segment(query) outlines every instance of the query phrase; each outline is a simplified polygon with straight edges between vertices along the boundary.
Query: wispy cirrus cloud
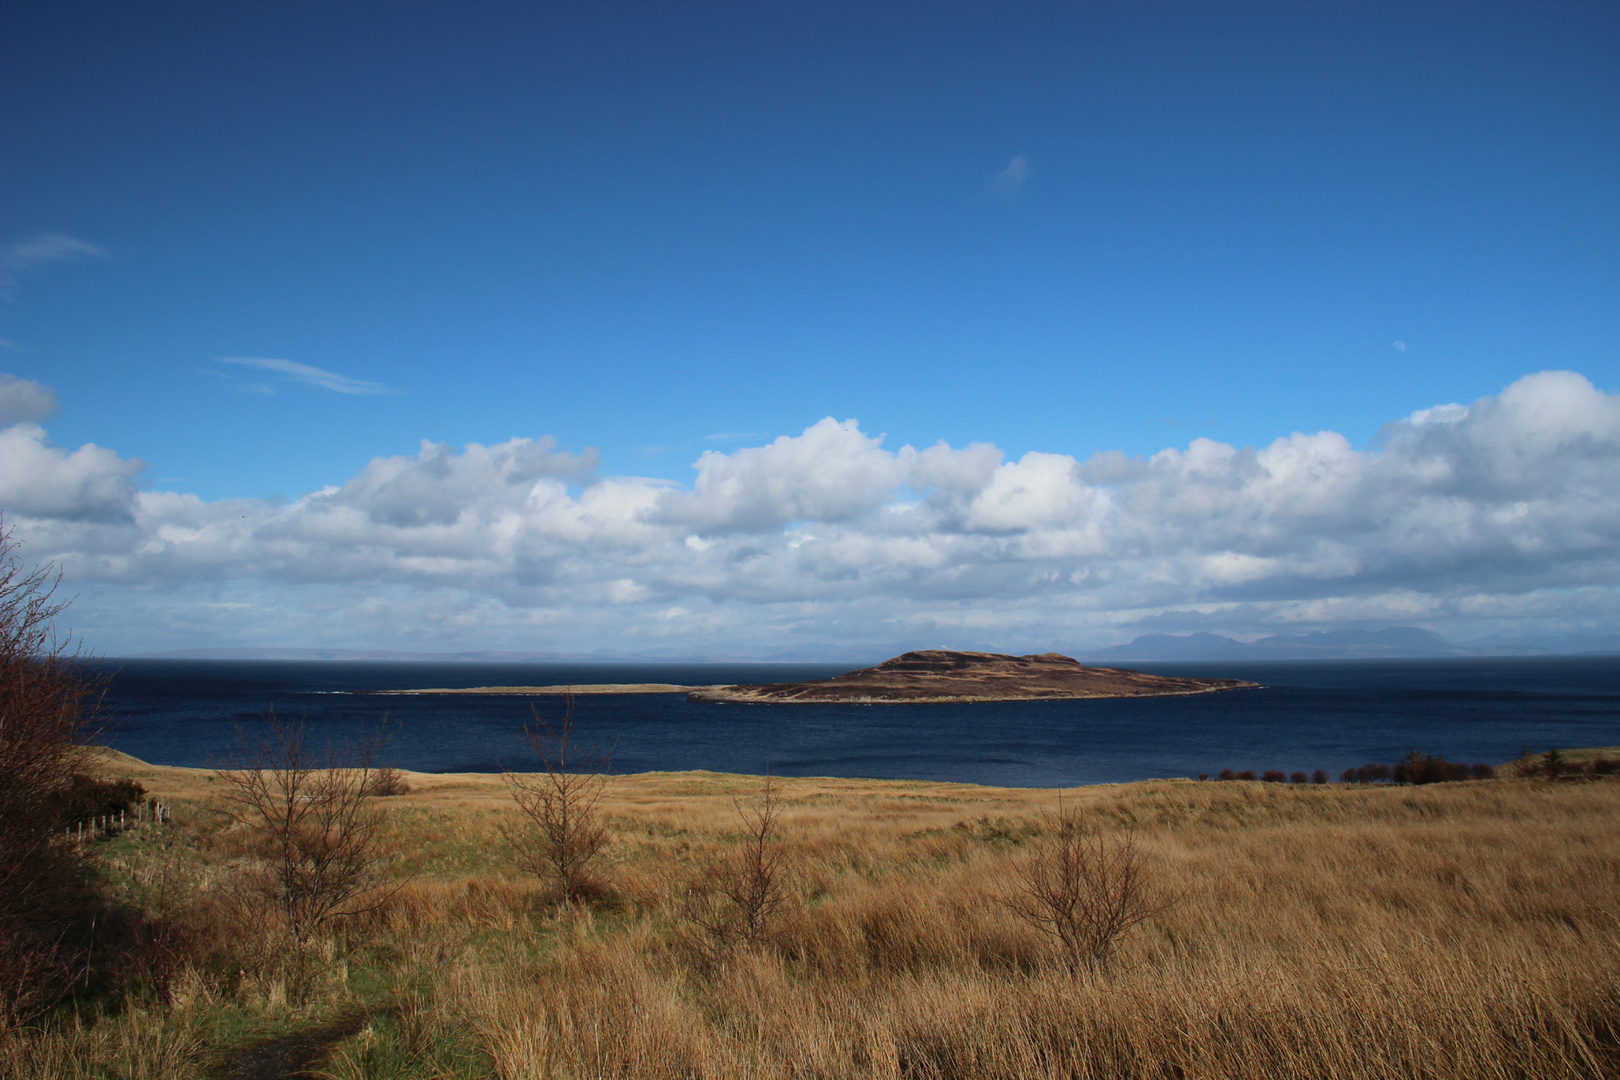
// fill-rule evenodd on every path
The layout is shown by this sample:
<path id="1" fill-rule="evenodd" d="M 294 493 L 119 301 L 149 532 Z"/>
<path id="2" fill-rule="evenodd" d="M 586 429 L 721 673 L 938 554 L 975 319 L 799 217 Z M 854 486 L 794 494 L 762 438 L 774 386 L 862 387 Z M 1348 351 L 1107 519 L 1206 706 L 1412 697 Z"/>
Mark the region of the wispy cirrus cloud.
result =
<path id="1" fill-rule="evenodd" d="M 998 173 L 991 182 L 990 187 L 992 194 L 1008 196 L 1020 191 L 1030 175 L 1030 170 L 1027 155 L 1020 154 L 1013 157 L 1005 168 Z"/>
<path id="2" fill-rule="evenodd" d="M 288 382 L 316 387 L 347 395 L 370 396 L 389 394 L 396 391 L 380 383 L 357 379 L 314 366 L 278 358 L 222 357 L 220 363 L 252 368 L 271 373 Z M 252 388 L 258 392 L 265 392 L 270 389 L 261 385 Z"/>
<path id="3" fill-rule="evenodd" d="M 40 233 L 26 239 L 7 245 L 1 257 L 8 274 L 21 273 L 42 265 L 88 258 L 105 258 L 108 252 L 99 245 L 63 234 Z"/>
<path id="4" fill-rule="evenodd" d="M 20 278 L 46 265 L 90 258 L 105 258 L 108 252 L 99 245 L 67 235 L 52 233 L 40 233 L 23 240 L 0 246 L 0 300 L 9 304 L 14 298 L 13 289 Z M 14 342 L 5 341 L 2 346 L 8 349 L 19 348 Z"/>

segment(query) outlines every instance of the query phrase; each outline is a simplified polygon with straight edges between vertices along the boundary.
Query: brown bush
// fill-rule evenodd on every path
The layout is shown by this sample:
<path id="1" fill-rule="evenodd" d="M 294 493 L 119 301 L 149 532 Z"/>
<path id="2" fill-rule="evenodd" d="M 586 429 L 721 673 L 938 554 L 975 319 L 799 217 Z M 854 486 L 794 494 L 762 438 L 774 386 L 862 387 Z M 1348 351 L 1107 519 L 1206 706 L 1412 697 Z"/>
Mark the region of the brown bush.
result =
<path id="1" fill-rule="evenodd" d="M 563 722 L 556 730 L 538 720 L 523 730 L 523 738 L 542 765 L 541 773 L 522 774 L 502 769 L 510 795 L 529 820 L 524 827 L 504 830 L 521 869 L 538 877 L 553 879 L 564 907 L 598 891 L 590 875 L 591 866 L 607 843 L 608 835 L 597 811 L 611 763 L 611 754 L 596 747 L 579 748 L 574 741 L 572 697 L 565 697 Z"/>
<path id="2" fill-rule="evenodd" d="M 722 913 L 703 922 L 714 943 L 723 947 L 736 942 L 751 948 L 765 944 L 775 937 L 777 918 L 790 899 L 785 862 L 779 838 L 780 814 L 774 778 L 767 775 L 758 803 L 751 808 L 738 801 L 733 804 L 744 826 L 743 837 L 737 849 L 710 870 L 710 879 L 727 904 Z"/>
<path id="3" fill-rule="evenodd" d="M 96 902 L 84 882 L 81 851 L 64 835 L 63 801 L 84 761 L 76 747 L 93 733 L 101 682 L 87 672 L 82 658 L 54 633 L 54 619 L 67 605 L 53 598 L 58 579 L 48 566 L 24 568 L 9 530 L 0 519 L 0 1034 L 48 1008 L 82 972 Z"/>
<path id="4" fill-rule="evenodd" d="M 393 889 L 387 874 L 388 855 L 381 843 L 382 812 L 368 799 L 373 785 L 373 762 L 387 737 L 376 733 L 356 743 L 329 745 L 322 752 L 310 747 L 304 723 L 282 720 L 272 712 L 266 717 L 267 731 L 257 734 L 239 730 L 237 749 L 230 760 L 217 766 L 214 773 L 226 783 L 229 811 L 248 836 L 248 849 L 255 861 L 239 882 L 242 899 L 267 903 L 293 941 L 295 956 L 300 959 L 311 934 L 332 920 L 349 917 L 374 909 Z"/>
<path id="5" fill-rule="evenodd" d="M 410 786 L 404 775 L 399 769 L 389 766 L 383 766 L 372 770 L 366 794 L 378 797 L 398 796 L 408 794 L 410 790 Z"/>
<path id="6" fill-rule="evenodd" d="M 1064 964 L 1071 974 L 1106 971 L 1124 934 L 1174 904 L 1158 898 L 1149 872 L 1141 861 L 1133 832 L 1110 841 L 1094 830 L 1084 829 L 1074 813 L 1061 808 L 1047 820 L 1048 830 L 1019 869 L 1015 886 L 1000 898 L 1002 903 L 1023 921 L 1057 939 Z"/>

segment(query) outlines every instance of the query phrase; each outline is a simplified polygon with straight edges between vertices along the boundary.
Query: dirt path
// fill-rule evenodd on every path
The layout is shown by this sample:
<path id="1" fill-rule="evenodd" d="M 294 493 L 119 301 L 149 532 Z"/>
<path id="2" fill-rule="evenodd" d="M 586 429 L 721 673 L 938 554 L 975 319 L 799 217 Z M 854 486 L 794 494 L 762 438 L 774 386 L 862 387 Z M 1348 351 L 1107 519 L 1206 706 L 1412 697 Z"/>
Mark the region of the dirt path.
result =
<path id="1" fill-rule="evenodd" d="M 325 1025 L 288 1034 L 235 1051 L 226 1058 L 222 1071 L 216 1074 L 228 1080 L 311 1080 L 318 1075 L 310 1071 L 321 1064 L 331 1047 L 359 1032 L 372 1017 L 386 1010 L 363 1013 Z"/>

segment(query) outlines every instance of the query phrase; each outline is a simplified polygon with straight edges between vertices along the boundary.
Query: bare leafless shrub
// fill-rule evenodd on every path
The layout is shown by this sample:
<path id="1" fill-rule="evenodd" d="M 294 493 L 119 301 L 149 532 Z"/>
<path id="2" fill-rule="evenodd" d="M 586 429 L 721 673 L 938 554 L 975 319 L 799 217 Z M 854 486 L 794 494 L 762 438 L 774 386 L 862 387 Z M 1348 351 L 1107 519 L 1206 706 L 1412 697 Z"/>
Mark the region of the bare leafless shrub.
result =
<path id="1" fill-rule="evenodd" d="M 1319 768 L 1313 771 L 1310 780 L 1311 784 L 1316 785 L 1324 785 L 1329 783 L 1329 777 L 1325 770 Z"/>
<path id="2" fill-rule="evenodd" d="M 409 793 L 410 786 L 403 773 L 397 768 L 390 766 L 379 766 L 372 771 L 367 792 L 371 796 L 382 797 L 403 795 Z"/>
<path id="3" fill-rule="evenodd" d="M 87 671 L 82 657 L 56 633 L 54 621 L 67 604 L 54 598 L 59 578 L 49 566 L 26 567 L 20 560 L 10 530 L 0 518 L 0 1037 L 50 1006 L 85 969 L 87 938 L 95 905 L 81 872 L 82 851 L 64 836 L 63 800 L 87 762 L 77 748 L 94 732 L 101 682 Z"/>
<path id="4" fill-rule="evenodd" d="M 503 776 L 511 796 L 528 820 L 521 827 L 503 830 L 521 869 L 543 879 L 549 878 L 555 883 L 560 901 L 567 906 L 585 898 L 597 888 L 589 869 L 609 840 L 598 809 L 611 764 L 611 752 L 594 746 L 580 747 L 575 745 L 572 696 L 565 696 L 563 721 L 556 730 L 535 718 L 535 725 L 523 729 L 523 738 L 542 766 L 539 773 L 523 774 L 503 769 Z"/>
<path id="5" fill-rule="evenodd" d="M 743 837 L 736 850 L 711 869 L 710 880 L 724 902 L 722 910 L 701 923 L 714 942 L 722 946 L 739 943 L 750 948 L 768 944 L 775 936 L 777 919 L 790 898 L 787 868 L 779 838 L 780 810 L 774 778 L 767 775 L 758 801 L 752 807 L 737 799 L 733 804 L 743 824 Z"/>
<path id="6" fill-rule="evenodd" d="M 1261 781 L 1269 783 L 1285 783 L 1288 775 L 1280 770 L 1266 770 L 1261 776 Z"/>
<path id="7" fill-rule="evenodd" d="M 263 902 L 276 916 L 293 943 L 299 962 L 312 935 L 331 922 L 373 910 L 398 888 L 388 872 L 390 858 L 381 841 L 382 812 L 368 797 L 374 784 L 374 761 L 387 739 L 380 731 L 363 735 L 359 741 L 312 747 L 303 721 L 290 722 L 270 712 L 262 734 L 239 730 L 237 749 L 214 773 L 227 784 L 227 798 L 233 818 L 246 832 L 253 863 L 237 884 L 241 898 Z"/>
<path id="8" fill-rule="evenodd" d="M 1290 774 L 1289 782 L 1296 785 L 1303 785 L 1309 782 L 1309 775 L 1303 771 L 1295 771 Z"/>
<path id="9" fill-rule="evenodd" d="M 1141 858 L 1133 831 L 1110 840 L 1097 831 L 1084 827 L 1073 812 L 1061 808 L 1047 819 L 1045 832 L 1019 867 L 1014 885 L 1000 901 L 1020 919 L 1056 939 L 1064 963 L 1071 974 L 1106 972 L 1121 940 L 1132 928 L 1173 906 L 1176 898 L 1162 898 Z"/>

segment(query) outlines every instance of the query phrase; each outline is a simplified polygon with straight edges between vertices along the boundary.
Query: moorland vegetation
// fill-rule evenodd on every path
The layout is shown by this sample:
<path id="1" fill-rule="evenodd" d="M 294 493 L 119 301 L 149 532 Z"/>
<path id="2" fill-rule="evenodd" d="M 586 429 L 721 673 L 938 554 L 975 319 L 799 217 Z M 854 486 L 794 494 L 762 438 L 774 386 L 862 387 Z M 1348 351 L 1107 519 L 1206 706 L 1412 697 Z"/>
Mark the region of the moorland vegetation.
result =
<path id="1" fill-rule="evenodd" d="M 1055 792 L 942 784 L 658 774 L 605 778 L 595 809 L 607 840 L 566 894 L 507 838 L 527 820 L 498 776 L 405 774 L 406 794 L 367 797 L 383 811 L 375 839 L 387 879 L 354 914 L 309 927 L 295 943 L 271 893 L 235 884 L 264 878 L 264 846 L 231 810 L 228 783 L 206 770 L 165 769 L 106 754 L 101 767 L 161 795 L 174 817 L 78 844 L 106 901 L 144 920 L 122 967 L 10 1033 L 1 1069 L 20 1077 L 187 1077 L 229 1073 L 237 1048 L 350 1019 L 320 1065 L 327 1077 L 1135 1076 L 1612 1077 L 1620 1066 L 1620 927 L 1620 786 L 1610 780 L 1493 779 L 1411 786 L 1156 782 Z M 1127 899 L 1123 931 L 1093 947 L 1083 911 L 1060 933 L 1065 893 L 1108 900 L 1109 889 L 1063 873 L 1066 836 L 1071 865 L 1128 851 L 1142 887 Z"/>

